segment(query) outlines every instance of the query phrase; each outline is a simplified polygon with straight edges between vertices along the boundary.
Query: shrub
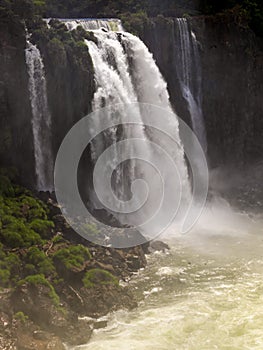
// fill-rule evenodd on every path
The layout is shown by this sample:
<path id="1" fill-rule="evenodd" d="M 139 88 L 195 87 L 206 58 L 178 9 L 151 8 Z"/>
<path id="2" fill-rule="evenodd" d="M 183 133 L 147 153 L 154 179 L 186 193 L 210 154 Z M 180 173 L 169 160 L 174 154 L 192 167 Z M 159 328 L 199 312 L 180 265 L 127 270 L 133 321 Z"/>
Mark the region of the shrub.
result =
<path id="1" fill-rule="evenodd" d="M 25 324 L 28 319 L 28 316 L 24 314 L 24 313 L 20 311 L 21 312 L 17 312 L 14 316 L 14 320 L 15 319 L 24 324 Z"/>
<path id="2" fill-rule="evenodd" d="M 8 287 L 13 283 L 11 282 L 16 282 L 17 279 L 19 275 L 20 270 L 21 262 L 19 258 L 16 254 L 12 253 L 5 253 L 2 249 L 2 247 L 0 247 L 0 286 L 4 287 Z"/>
<path id="3" fill-rule="evenodd" d="M 70 270 L 76 268 L 81 268 L 85 261 L 86 261 L 91 259 L 91 255 L 88 249 L 81 245 L 76 245 L 78 246 L 70 246 L 66 248 L 63 248 L 59 250 L 53 255 L 54 259 L 62 263 L 66 269 Z"/>
<path id="4" fill-rule="evenodd" d="M 21 266 L 21 262 L 18 256 L 14 253 L 9 253 L 6 257 L 4 261 L 5 265 L 8 269 L 12 275 L 12 276 L 17 275 L 19 274 L 20 266 Z"/>
<path id="5" fill-rule="evenodd" d="M 5 197 L 4 201 L 4 205 L 3 209 L 5 213 L 5 214 L 10 215 L 17 217 L 23 217 L 23 213 L 21 209 L 21 203 L 18 202 L 20 201 L 15 198 Z"/>
<path id="6" fill-rule="evenodd" d="M 53 243 L 55 244 L 60 243 L 64 241 L 64 239 L 61 234 L 57 234 L 52 240 Z"/>
<path id="7" fill-rule="evenodd" d="M 39 219 L 34 219 L 29 225 L 30 228 L 36 232 L 42 236 L 40 237 L 48 238 L 49 234 L 51 231 L 55 226 L 53 222 L 51 221 Z"/>
<path id="8" fill-rule="evenodd" d="M 44 14 L 46 8 L 46 4 L 45 0 L 33 0 L 34 9 L 34 13 L 37 14 L 41 15 Z"/>
<path id="9" fill-rule="evenodd" d="M 44 252 L 40 250 L 36 247 L 31 247 L 28 251 L 26 258 L 27 265 L 27 269 L 28 271 L 32 271 L 35 273 L 42 274 L 46 276 L 49 276 L 55 272 L 55 269 L 51 259 L 46 256 Z"/>
<path id="10" fill-rule="evenodd" d="M 44 275 L 40 274 L 36 275 L 27 276 L 24 280 L 21 280 L 18 284 L 18 285 L 22 285 L 25 283 L 36 286 L 39 285 L 43 285 L 49 288 L 49 296 L 52 300 L 55 306 L 58 307 L 59 307 L 60 301 L 59 297 L 55 291 L 54 287 L 51 284 L 45 277 Z"/>
<path id="11" fill-rule="evenodd" d="M 36 267 L 32 264 L 25 264 L 23 272 L 24 276 L 32 275 L 37 274 L 37 272 Z"/>
<path id="12" fill-rule="evenodd" d="M 97 285 L 114 285 L 118 286 L 119 282 L 117 278 L 107 271 L 100 269 L 93 269 L 86 272 L 84 277 L 82 281 L 85 287 L 89 288 L 93 287 Z"/>
<path id="13" fill-rule="evenodd" d="M 7 269 L 1 269 L 0 267 L 0 286 L 3 287 L 7 287 L 9 286 L 10 278 L 10 271 Z"/>
<path id="14" fill-rule="evenodd" d="M 25 247 L 29 247 L 33 245 L 37 245 L 43 243 L 43 242 L 39 234 L 32 230 L 28 227 L 26 225 L 23 221 L 18 219 L 14 219 L 11 223 L 7 224 L 5 228 L 1 230 L 1 234 L 3 238 L 4 242 L 8 247 L 13 248 Z"/>
<path id="15" fill-rule="evenodd" d="M 28 195 L 22 195 L 19 199 L 20 203 L 25 206 L 27 206 L 29 207 L 28 216 L 28 220 L 31 221 L 35 219 L 40 219 L 47 220 L 47 208 L 44 204 L 44 203 Z"/>
<path id="16" fill-rule="evenodd" d="M 147 14 L 143 11 L 135 13 L 128 13 L 121 15 L 121 18 L 124 26 L 126 30 L 137 35 L 141 34 L 143 30 L 145 22 L 146 23 L 148 19 L 148 18 Z"/>
<path id="17" fill-rule="evenodd" d="M 20 234 L 14 231 L 6 229 L 5 228 L 2 232 L 2 236 L 5 243 L 8 247 L 13 248 L 22 247 L 25 245 L 23 239 Z"/>

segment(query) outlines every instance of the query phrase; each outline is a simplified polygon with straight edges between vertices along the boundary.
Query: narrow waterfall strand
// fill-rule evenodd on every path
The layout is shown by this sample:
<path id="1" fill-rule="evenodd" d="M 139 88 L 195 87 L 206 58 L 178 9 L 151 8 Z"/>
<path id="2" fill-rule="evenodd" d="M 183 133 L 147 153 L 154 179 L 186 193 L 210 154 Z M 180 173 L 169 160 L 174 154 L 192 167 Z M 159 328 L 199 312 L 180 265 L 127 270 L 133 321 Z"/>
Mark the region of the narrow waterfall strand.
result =
<path id="1" fill-rule="evenodd" d="M 39 49 L 30 42 L 29 35 L 27 41 L 27 46 L 25 53 L 27 67 L 29 78 L 29 90 L 32 113 L 32 125 L 34 146 L 35 166 L 37 181 L 37 189 L 40 191 L 53 191 L 53 161 L 51 143 L 51 116 L 48 105 L 47 96 L 47 90 L 44 66 L 42 58 Z"/>
<path id="2" fill-rule="evenodd" d="M 187 105 L 191 118 L 193 130 L 198 138 L 205 153 L 207 150 L 207 141 L 202 109 L 202 99 L 201 86 L 202 82 L 201 75 L 201 66 L 198 48 L 198 43 L 195 34 L 190 30 L 187 19 L 183 18 L 177 18 L 176 22 L 178 29 L 178 42 L 179 46 L 177 54 L 177 73 L 183 96 L 187 103 Z"/>

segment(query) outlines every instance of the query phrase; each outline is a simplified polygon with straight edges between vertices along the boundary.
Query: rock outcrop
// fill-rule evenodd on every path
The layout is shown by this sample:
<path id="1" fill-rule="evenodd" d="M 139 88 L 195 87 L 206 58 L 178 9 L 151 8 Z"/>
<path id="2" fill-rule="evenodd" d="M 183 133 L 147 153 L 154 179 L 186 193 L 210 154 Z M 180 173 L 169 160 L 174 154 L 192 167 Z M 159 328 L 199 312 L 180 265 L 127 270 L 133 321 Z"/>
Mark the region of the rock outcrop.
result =
<path id="1" fill-rule="evenodd" d="M 263 127 L 262 113 L 263 77 L 262 65 L 263 61 L 263 44 L 262 39 L 256 37 L 252 31 L 241 23 L 237 23 L 235 18 L 227 15 L 207 16 L 193 17 L 188 19 L 190 26 L 198 39 L 201 58 L 202 78 L 203 110 L 208 141 L 208 158 L 211 167 L 235 165 L 240 167 L 257 161 L 262 158 L 262 142 L 261 138 Z M 186 104 L 182 96 L 176 72 L 175 59 L 176 52 L 179 48 L 178 42 L 175 41 L 175 31 L 179 29 L 175 26 L 176 19 L 160 17 L 146 22 L 140 36 L 153 54 L 156 61 L 168 85 L 172 104 L 178 115 L 190 125 L 190 119 Z"/>

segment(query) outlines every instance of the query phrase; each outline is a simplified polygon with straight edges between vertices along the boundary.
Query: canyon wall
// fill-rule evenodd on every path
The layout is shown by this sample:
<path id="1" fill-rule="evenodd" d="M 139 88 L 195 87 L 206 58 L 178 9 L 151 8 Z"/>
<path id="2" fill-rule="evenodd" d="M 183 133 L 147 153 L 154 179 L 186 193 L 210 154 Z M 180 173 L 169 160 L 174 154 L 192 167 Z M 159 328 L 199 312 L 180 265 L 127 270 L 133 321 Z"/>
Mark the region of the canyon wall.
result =
<path id="1" fill-rule="evenodd" d="M 243 166 L 261 159 L 263 148 L 261 137 L 263 128 L 262 109 L 263 83 L 263 72 L 262 68 L 263 62 L 263 42 L 249 29 L 236 23 L 231 19 L 221 16 L 215 17 L 193 17 L 188 19 L 191 29 L 197 37 L 201 57 L 203 108 L 208 144 L 208 158 L 211 167 L 226 165 Z M 152 52 L 162 73 L 167 81 L 172 103 L 178 115 L 190 125 L 190 119 L 185 102 L 181 95 L 179 83 L 176 72 L 175 59 L 179 44 L 175 37 L 176 25 L 176 19 L 167 19 L 160 17 L 145 24 L 141 37 Z"/>
<path id="2" fill-rule="evenodd" d="M 207 135 L 209 164 L 211 168 L 226 165 L 243 166 L 261 159 L 263 148 L 261 137 L 263 128 L 262 107 L 263 85 L 263 72 L 262 68 L 263 58 L 262 42 L 247 28 L 237 24 L 232 20 L 220 17 L 193 17 L 188 20 L 189 26 L 196 36 L 199 49 L 202 74 L 202 105 Z M 3 166 L 15 166 L 18 170 L 21 182 L 31 188 L 35 187 L 35 169 L 31 120 L 32 114 L 28 89 L 28 77 L 25 59 L 26 37 L 23 25 L 15 19 L 9 19 L 1 22 L 0 70 L 1 74 L 0 82 L 1 118 L 0 161 Z M 44 60 L 47 81 L 48 101 L 52 118 L 52 148 L 55 156 L 60 144 L 67 132 L 78 120 L 91 111 L 94 91 L 94 71 L 87 47 L 78 40 L 72 41 L 61 27 L 53 27 L 50 32 L 43 24 L 41 28 L 29 28 L 33 32 L 32 41 L 38 45 Z M 187 106 L 181 92 L 176 69 L 176 56 L 179 49 L 176 20 L 160 17 L 146 22 L 140 35 L 152 53 L 168 85 L 172 104 L 176 112 L 191 126 L 191 121 Z"/>

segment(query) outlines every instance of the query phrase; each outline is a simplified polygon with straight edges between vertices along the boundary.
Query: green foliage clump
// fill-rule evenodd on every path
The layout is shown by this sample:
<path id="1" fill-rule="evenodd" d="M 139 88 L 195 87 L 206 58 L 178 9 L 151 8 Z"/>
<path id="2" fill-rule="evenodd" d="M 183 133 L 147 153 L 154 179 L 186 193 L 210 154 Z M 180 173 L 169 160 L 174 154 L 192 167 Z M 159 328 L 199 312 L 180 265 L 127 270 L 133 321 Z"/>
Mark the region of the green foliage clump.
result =
<path id="1" fill-rule="evenodd" d="M 6 245 L 11 248 L 28 247 L 35 245 L 42 244 L 43 240 L 41 239 L 40 235 L 31 229 L 20 219 L 13 218 L 12 222 L 8 223 L 5 227 L 1 229 L 0 234 L 5 244 Z"/>
<path id="2" fill-rule="evenodd" d="M 10 279 L 11 275 L 9 270 L 8 269 L 4 269 L 0 268 L 0 286 L 3 287 L 8 287 L 10 283 Z"/>
<path id="3" fill-rule="evenodd" d="M 43 203 L 32 196 L 29 191 L 25 191 L 11 183 L 10 179 L 3 175 L 0 175 L 0 177 L 5 179 L 4 186 L 5 189 L 0 196 L 0 236 L 5 245 L 10 248 L 28 247 L 45 243 L 41 237 L 45 238 L 50 230 L 54 227 L 53 223 L 47 220 L 47 208 Z"/>
<path id="4" fill-rule="evenodd" d="M 110 272 L 100 269 L 93 269 L 86 272 L 84 277 L 82 280 L 83 283 L 86 288 L 91 288 L 97 285 L 113 285 L 118 286 L 119 284 L 117 277 L 113 276 Z"/>
<path id="5" fill-rule="evenodd" d="M 34 13 L 39 15 L 43 15 L 45 13 L 46 9 L 46 1 L 44 0 L 33 0 L 33 3 Z"/>
<path id="6" fill-rule="evenodd" d="M 144 24 L 148 22 L 148 17 L 146 13 L 147 12 L 141 11 L 140 12 L 134 13 L 127 13 L 123 14 L 120 16 L 121 18 L 125 29 L 130 32 L 136 34 L 134 35 L 138 35 L 143 32 Z"/>
<path id="7" fill-rule="evenodd" d="M 13 287 L 23 277 L 34 275 L 39 275 L 48 276 L 52 278 L 56 277 L 56 271 L 52 259 L 47 256 L 43 250 L 44 244 L 46 243 L 45 239 L 50 238 L 55 225 L 52 221 L 47 220 L 48 214 L 47 206 L 39 200 L 33 197 L 30 191 L 23 188 L 12 183 L 11 179 L 16 179 L 16 172 L 5 169 L 0 169 L 0 177 L 1 181 L 0 186 L 1 189 L 0 200 L 0 287 Z"/>
<path id="8" fill-rule="evenodd" d="M 43 274 L 37 274 L 39 275 L 34 275 L 28 276 L 23 280 L 21 280 L 18 284 L 18 285 L 22 285 L 25 283 L 27 283 L 35 286 L 39 285 L 43 285 L 49 288 L 49 296 L 52 300 L 55 306 L 58 307 L 59 307 L 60 303 L 60 301 L 59 297 L 55 291 L 55 290 L 51 283 L 47 280 Z"/>
<path id="9" fill-rule="evenodd" d="M 52 240 L 53 243 L 56 244 L 63 242 L 64 240 L 61 234 L 57 234 Z"/>
<path id="10" fill-rule="evenodd" d="M 55 261 L 57 261 L 61 263 L 67 270 L 71 270 L 76 268 L 80 268 L 83 266 L 84 262 L 91 259 L 91 255 L 88 249 L 81 245 L 76 245 L 78 246 L 71 246 L 64 248 L 61 249 L 54 253 L 53 257 Z"/>
<path id="11" fill-rule="evenodd" d="M 238 18 L 238 21 L 241 22 L 242 18 L 247 21 L 249 25 L 255 32 L 258 36 L 263 36 L 263 4 L 262 0 L 225 0 L 218 2 L 211 0 L 201 0 L 200 4 L 200 8 L 203 13 L 208 14 L 213 14 L 220 13 L 231 10 L 235 18 Z"/>
<path id="12" fill-rule="evenodd" d="M 28 319 L 28 316 L 23 313 L 24 312 L 20 311 L 18 312 L 14 315 L 14 319 L 15 319 L 23 324 L 25 324 Z"/>
<path id="13" fill-rule="evenodd" d="M 13 281 L 15 281 L 19 279 L 19 275 L 21 266 L 21 262 L 19 258 L 16 254 L 7 252 L 4 251 L 3 246 L 0 242 L 0 286 L 3 287 L 9 287 Z"/>
<path id="14" fill-rule="evenodd" d="M 28 250 L 27 255 L 25 260 L 26 262 L 26 268 L 28 272 L 28 273 L 35 274 L 41 274 L 46 276 L 50 276 L 55 274 L 55 268 L 51 259 L 45 255 L 45 253 L 38 248 L 36 247 L 32 247 Z"/>
<path id="15" fill-rule="evenodd" d="M 22 206 L 27 207 L 28 209 L 27 217 L 28 221 L 31 221 L 35 219 L 40 219 L 47 220 L 47 211 L 48 213 L 47 207 L 44 203 L 39 200 L 38 200 L 32 196 L 25 194 L 18 198 L 18 200 Z"/>
<path id="16" fill-rule="evenodd" d="M 54 228 L 55 226 L 53 222 L 48 220 L 36 219 L 35 219 L 29 223 L 29 227 L 36 232 L 42 237 L 44 238 L 48 238 L 50 235 L 50 234 Z"/>

